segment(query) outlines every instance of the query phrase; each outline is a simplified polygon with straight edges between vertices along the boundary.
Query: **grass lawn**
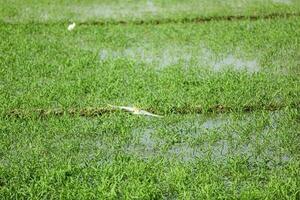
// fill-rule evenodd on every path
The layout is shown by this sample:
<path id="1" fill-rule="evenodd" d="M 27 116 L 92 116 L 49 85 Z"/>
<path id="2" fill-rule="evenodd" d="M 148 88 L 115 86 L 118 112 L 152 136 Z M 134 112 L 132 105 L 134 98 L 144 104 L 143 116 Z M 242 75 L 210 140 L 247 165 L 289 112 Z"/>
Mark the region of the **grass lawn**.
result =
<path id="1" fill-rule="evenodd" d="M 163 21 L 164 20 L 176 20 L 194 18 L 229 16 L 261 16 L 273 14 L 295 14 L 299 15 L 300 9 L 300 0 L 228 0 L 224 1 L 220 0 L 140 0 L 87 0 L 83 1 L 75 0 L 71 1 L 67 0 L 1 0 L 0 13 L 0 20 L 9 23 L 22 23 L 35 22 L 46 23 L 63 22 L 73 20 L 80 22 L 91 23 L 97 21 L 113 22 L 118 21 L 128 22 L 138 20 L 148 21 L 155 20 Z"/>
<path id="2" fill-rule="evenodd" d="M 297 0 L 199 1 L 160 0 L 148 1 L 83 1 L 14 1 L 0 0 L 0 188 L 0 196 L 6 199 L 258 199 L 300 199 L 300 4 Z M 164 117 L 160 118 L 132 115 L 126 112 L 112 110 L 108 105 L 135 106 Z M 68 31 L 67 26 L 72 20 L 78 24 L 73 31 Z"/>

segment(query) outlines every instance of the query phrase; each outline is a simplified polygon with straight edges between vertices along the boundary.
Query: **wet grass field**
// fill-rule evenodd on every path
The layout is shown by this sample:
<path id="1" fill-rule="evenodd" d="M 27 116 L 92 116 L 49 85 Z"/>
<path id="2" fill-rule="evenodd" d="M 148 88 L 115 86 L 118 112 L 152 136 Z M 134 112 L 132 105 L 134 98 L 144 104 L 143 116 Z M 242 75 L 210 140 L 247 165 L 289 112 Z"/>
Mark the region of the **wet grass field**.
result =
<path id="1" fill-rule="evenodd" d="M 12 1 L 0 0 L 0 196 L 6 199 L 300 199 L 300 117 L 299 112 L 300 94 L 300 3 L 296 0 L 200 1 L 191 0 L 187 1 L 84 1 Z M 108 105 L 134 106 L 164 117 L 162 118 L 136 115 L 113 109 Z M 73 20 L 77 24 L 74 30 L 68 32 L 67 27 Z"/>

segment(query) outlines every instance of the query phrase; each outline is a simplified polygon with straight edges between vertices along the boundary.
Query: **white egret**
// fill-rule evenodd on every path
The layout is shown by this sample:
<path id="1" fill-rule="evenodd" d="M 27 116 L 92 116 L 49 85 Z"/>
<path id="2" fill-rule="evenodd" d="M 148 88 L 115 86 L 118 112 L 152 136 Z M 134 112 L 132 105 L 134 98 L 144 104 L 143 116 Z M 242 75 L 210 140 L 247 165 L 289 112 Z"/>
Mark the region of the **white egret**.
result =
<path id="1" fill-rule="evenodd" d="M 67 31 L 72 31 L 75 27 L 76 25 L 74 21 L 73 23 L 69 25 L 67 29 L 69 30 Z"/>

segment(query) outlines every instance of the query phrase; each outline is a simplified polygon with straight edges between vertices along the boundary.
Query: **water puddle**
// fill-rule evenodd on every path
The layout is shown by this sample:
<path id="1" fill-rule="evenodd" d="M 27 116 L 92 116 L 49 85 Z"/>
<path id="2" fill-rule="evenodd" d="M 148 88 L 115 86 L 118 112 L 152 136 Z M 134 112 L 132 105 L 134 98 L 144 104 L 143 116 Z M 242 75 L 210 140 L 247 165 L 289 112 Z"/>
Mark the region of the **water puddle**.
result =
<path id="1" fill-rule="evenodd" d="M 155 66 L 159 68 L 163 68 L 168 67 L 173 65 L 182 64 L 185 66 L 191 61 L 191 57 L 193 57 L 189 54 L 183 54 L 183 52 L 178 51 L 170 49 L 166 49 L 165 48 L 163 52 L 157 52 L 145 49 L 139 47 L 137 48 L 130 48 L 118 50 L 116 51 L 108 49 L 101 49 L 99 53 L 99 57 L 101 61 L 113 60 L 120 59 L 125 59 L 133 61 L 139 63 L 144 63 L 148 65 Z"/>
<path id="2" fill-rule="evenodd" d="M 127 145 L 124 149 L 125 152 L 129 154 L 137 156 L 143 158 L 149 158 L 158 156 L 160 153 L 159 149 L 158 149 L 160 145 L 163 141 L 158 139 L 158 138 L 153 137 L 152 133 L 156 130 L 155 129 L 149 128 L 145 129 L 136 129 L 132 132 L 134 137 L 130 144 Z"/>
<path id="3" fill-rule="evenodd" d="M 133 4 L 124 4 L 120 3 L 104 4 L 82 5 L 77 5 L 69 7 L 72 11 L 79 19 L 84 20 L 92 19 L 97 18 L 112 19 L 116 19 L 137 18 L 141 18 L 146 15 L 150 14 L 152 15 L 156 15 L 159 10 L 159 9 L 155 4 L 153 1 L 149 0 L 145 2 L 137 2 Z"/>
<path id="4" fill-rule="evenodd" d="M 191 117 L 175 123 L 171 123 L 167 125 L 158 125 L 157 127 L 137 128 L 132 133 L 133 139 L 124 150 L 128 154 L 136 156 L 143 159 L 160 157 L 162 158 L 180 162 L 194 162 L 198 160 L 210 160 L 218 164 L 225 163 L 237 157 L 242 157 L 247 159 L 251 164 L 262 163 L 267 163 L 271 167 L 275 167 L 280 164 L 286 163 L 291 159 L 289 155 L 280 151 L 280 140 L 272 134 L 276 129 L 276 117 L 278 114 L 271 113 L 270 116 L 271 126 L 268 125 L 268 129 L 273 132 L 267 134 L 263 131 L 260 133 L 254 133 L 247 136 L 240 132 L 243 128 L 236 130 L 228 128 L 229 125 L 251 126 L 253 123 L 251 116 L 240 121 L 234 120 L 225 116 L 217 116 L 205 119 L 199 116 Z M 176 142 L 170 142 L 173 136 L 180 137 Z M 198 138 L 200 142 L 195 142 Z M 163 132 L 163 136 L 159 134 Z"/>
<path id="5" fill-rule="evenodd" d="M 101 49 L 99 52 L 99 57 L 100 61 L 106 61 L 120 59 L 125 59 L 133 61 L 137 63 L 143 63 L 156 68 L 161 69 L 175 65 L 179 65 L 185 68 L 191 67 L 195 67 L 208 68 L 216 72 L 227 70 L 240 71 L 246 71 L 252 73 L 259 72 L 260 70 L 259 62 L 256 59 L 250 60 L 236 57 L 235 55 L 231 54 L 223 56 L 212 53 L 209 49 L 205 48 L 194 47 L 186 45 L 170 45 L 162 48 L 147 48 L 135 47 L 123 49 L 116 50 L 110 49 Z M 223 59 L 219 59 L 220 56 Z"/>
<path id="6" fill-rule="evenodd" d="M 259 70 L 259 65 L 257 61 L 255 60 L 245 60 L 237 58 L 233 55 L 228 55 L 228 56 L 221 60 L 213 64 L 213 69 L 214 71 L 218 71 L 226 69 L 232 69 L 236 71 L 246 71 L 252 73 L 258 72 Z"/>
<path id="7" fill-rule="evenodd" d="M 177 144 L 172 146 L 168 151 L 166 155 L 168 155 L 168 157 L 174 160 L 179 160 L 185 162 L 190 162 L 195 160 L 196 159 L 200 159 L 204 157 L 205 156 L 203 152 L 196 148 L 194 148 L 189 145 L 185 143 L 181 143 L 183 144 Z"/>
<path id="8" fill-rule="evenodd" d="M 211 129 L 220 127 L 224 125 L 226 125 L 227 121 L 224 119 L 218 118 L 214 118 L 216 119 L 209 119 L 202 124 L 202 127 L 206 129 Z"/>
<path id="9" fill-rule="evenodd" d="M 287 4 L 287 5 L 292 4 L 292 1 L 290 0 L 273 0 L 274 3 Z"/>

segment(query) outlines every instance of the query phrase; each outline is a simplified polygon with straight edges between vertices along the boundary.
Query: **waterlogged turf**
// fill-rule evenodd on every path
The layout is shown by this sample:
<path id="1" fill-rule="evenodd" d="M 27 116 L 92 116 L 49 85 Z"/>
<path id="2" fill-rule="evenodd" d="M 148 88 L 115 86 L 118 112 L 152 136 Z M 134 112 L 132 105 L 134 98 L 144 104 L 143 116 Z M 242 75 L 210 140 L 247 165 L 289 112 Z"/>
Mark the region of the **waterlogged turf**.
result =
<path id="1" fill-rule="evenodd" d="M 298 190 L 299 172 L 299 134 L 294 130 L 299 130 L 299 124 L 296 119 L 298 113 L 294 110 L 271 112 L 258 112 L 246 114 L 192 115 L 183 116 L 173 115 L 163 120 L 157 119 L 131 116 L 121 113 L 94 118 L 72 117 L 52 117 L 45 119 L 9 119 L 0 121 L 3 132 L 1 136 L 1 195 L 8 198 L 30 197 L 35 198 L 94 198 L 98 197 L 107 198 L 199 198 L 278 198 L 287 197 L 291 199 L 296 199 Z"/>
<path id="2" fill-rule="evenodd" d="M 211 199 L 300 199 L 300 185 L 300 117 L 299 113 L 300 75 L 299 67 L 300 53 L 300 20 L 297 14 L 299 7 L 297 1 L 274 0 L 270 1 L 227 1 L 220 6 L 218 1 L 130 1 L 76 2 L 71 5 L 65 1 L 54 2 L 42 1 L 1 1 L 0 52 L 0 196 L 5 199 Z M 158 115 L 164 118 L 140 116 L 113 109 L 108 105 L 123 106 L 134 106 Z M 227 16 L 268 15 L 272 13 L 279 14 L 268 17 L 226 20 Z M 188 18 L 221 17 L 211 20 L 179 21 Z M 68 21 L 79 22 L 73 31 L 67 31 Z M 147 21 L 147 23 L 131 23 L 135 20 Z M 109 24 L 97 23 L 105 21 Z"/>
<path id="3" fill-rule="evenodd" d="M 11 23 L 17 23 L 40 22 L 44 23 L 53 22 L 64 22 L 72 20 L 89 23 L 102 21 L 107 22 L 116 22 L 120 21 L 127 22 L 133 21 L 170 20 L 177 20 L 207 17 L 208 18 L 232 16 L 255 16 L 275 14 L 299 14 L 300 8 L 300 4 L 298 0 L 248 0 L 244 1 L 230 0 L 223 1 L 217 0 L 188 0 L 184 1 L 178 0 L 141 0 L 137 1 L 129 0 L 106 0 L 102 1 L 92 0 L 81 1 L 59 0 L 26 0 L 22 1 L 16 0 L 1 0 L 0 15 L 0 20 Z"/>
<path id="4" fill-rule="evenodd" d="M 3 52 L 1 56 L 1 85 L 2 91 L 0 95 L 1 109 L 6 111 L 16 109 L 80 108 L 93 107 L 105 107 L 107 104 L 137 106 L 157 114 L 188 113 L 200 110 L 207 112 L 216 106 L 220 106 L 239 111 L 246 109 L 273 109 L 298 106 L 299 100 L 299 32 L 300 23 L 296 18 L 278 20 L 249 22 L 222 22 L 197 25 L 191 24 L 175 25 L 171 24 L 154 26 L 149 25 L 145 26 L 128 25 L 98 26 L 91 25 L 79 26 L 72 32 L 68 32 L 64 25 L 1 25 L 1 48 Z"/>

